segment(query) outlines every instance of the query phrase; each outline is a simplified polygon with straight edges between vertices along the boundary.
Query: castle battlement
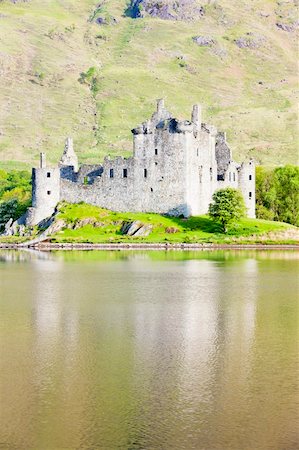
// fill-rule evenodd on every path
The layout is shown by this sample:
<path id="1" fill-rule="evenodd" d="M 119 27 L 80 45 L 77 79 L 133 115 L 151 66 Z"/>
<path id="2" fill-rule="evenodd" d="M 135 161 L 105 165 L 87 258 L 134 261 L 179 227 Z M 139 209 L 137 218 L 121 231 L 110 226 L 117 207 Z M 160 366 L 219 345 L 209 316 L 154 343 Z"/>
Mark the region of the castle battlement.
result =
<path id="1" fill-rule="evenodd" d="M 190 120 L 181 120 L 174 118 L 166 108 L 163 99 L 158 99 L 156 110 L 150 119 L 142 123 L 132 130 L 133 140 L 133 156 L 129 158 L 106 156 L 102 164 L 92 165 L 86 164 L 79 166 L 72 139 L 67 138 L 62 156 L 57 168 L 47 168 L 45 155 L 41 154 L 40 167 L 32 170 L 32 181 L 33 207 L 30 213 L 30 223 L 35 224 L 48 217 L 53 213 L 58 202 L 63 200 L 73 203 L 84 202 L 117 211 L 152 212 L 180 216 L 198 215 L 207 213 L 214 192 L 218 189 L 229 186 L 239 188 L 243 194 L 249 217 L 255 217 L 255 167 L 253 161 L 240 164 L 234 162 L 224 132 L 218 132 L 216 127 L 202 122 L 202 109 L 200 105 L 194 105 L 191 112 Z"/>

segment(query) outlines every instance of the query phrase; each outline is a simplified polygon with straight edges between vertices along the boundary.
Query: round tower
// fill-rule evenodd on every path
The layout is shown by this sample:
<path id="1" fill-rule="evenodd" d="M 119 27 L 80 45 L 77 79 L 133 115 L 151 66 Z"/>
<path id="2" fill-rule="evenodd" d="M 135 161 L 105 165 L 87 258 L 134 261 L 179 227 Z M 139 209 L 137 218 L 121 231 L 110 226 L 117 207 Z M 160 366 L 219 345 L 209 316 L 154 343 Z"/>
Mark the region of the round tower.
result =
<path id="1" fill-rule="evenodd" d="M 42 220 L 52 215 L 56 206 L 60 199 L 60 170 L 58 167 L 54 168 L 50 168 L 46 166 L 46 158 L 44 153 L 41 153 L 40 158 L 40 168 L 32 168 L 32 205 L 34 212 L 33 224 L 37 224 Z"/>

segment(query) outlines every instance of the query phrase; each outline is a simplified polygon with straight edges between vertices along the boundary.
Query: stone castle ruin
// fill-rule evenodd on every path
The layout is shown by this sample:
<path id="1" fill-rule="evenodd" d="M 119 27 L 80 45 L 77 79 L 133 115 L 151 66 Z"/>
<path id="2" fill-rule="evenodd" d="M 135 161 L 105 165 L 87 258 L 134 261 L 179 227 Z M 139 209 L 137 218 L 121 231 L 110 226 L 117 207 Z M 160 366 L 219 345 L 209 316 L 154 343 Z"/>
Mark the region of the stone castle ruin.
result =
<path id="1" fill-rule="evenodd" d="M 219 132 L 215 127 L 202 122 L 200 105 L 193 106 L 191 120 L 176 120 L 165 108 L 163 100 L 158 100 L 156 110 L 150 119 L 132 130 L 133 136 L 133 156 L 129 158 L 118 157 L 111 159 L 106 156 L 102 165 L 79 165 L 72 141 L 69 137 L 66 142 L 64 151 L 58 166 L 53 168 L 46 165 L 45 154 L 41 154 L 39 168 L 32 169 L 32 208 L 28 209 L 26 225 L 34 225 L 53 214 L 58 202 L 63 200 L 72 203 L 84 202 L 115 211 L 132 212 L 151 212 L 176 216 L 198 215 L 207 213 L 214 192 L 220 188 L 231 187 L 240 189 L 244 197 L 248 217 L 255 218 L 255 167 L 253 161 L 240 164 L 233 161 L 231 151 L 226 141 L 225 133 Z"/>

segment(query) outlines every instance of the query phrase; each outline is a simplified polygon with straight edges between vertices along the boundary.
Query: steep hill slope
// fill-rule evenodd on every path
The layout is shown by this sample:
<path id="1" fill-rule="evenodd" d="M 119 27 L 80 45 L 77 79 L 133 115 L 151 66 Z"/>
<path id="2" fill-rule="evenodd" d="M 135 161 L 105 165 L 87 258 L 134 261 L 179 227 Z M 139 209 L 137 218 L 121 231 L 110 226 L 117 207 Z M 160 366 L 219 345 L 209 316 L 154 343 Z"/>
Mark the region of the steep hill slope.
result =
<path id="1" fill-rule="evenodd" d="M 194 14 L 195 20 L 190 20 L 190 8 L 184 21 L 184 9 L 174 19 L 158 14 L 156 9 L 143 8 L 141 16 L 136 19 L 126 0 L 112 0 L 100 3 L 90 0 L 39 0 L 17 1 L 1 0 L 0 5 L 0 167 L 28 167 L 35 162 L 41 150 L 47 151 L 50 162 L 55 162 L 61 153 L 65 137 L 72 134 L 81 162 L 97 162 L 107 153 L 128 155 L 131 151 L 131 128 L 147 118 L 154 107 L 156 98 L 165 97 L 170 110 L 180 117 L 189 117 L 192 103 L 200 102 L 204 105 L 204 119 L 227 131 L 236 158 L 254 157 L 262 164 L 297 163 L 297 119 L 296 112 L 298 101 L 296 53 L 296 2 L 269 0 L 196 0 L 198 15 Z M 151 7 L 170 0 L 151 1 Z"/>

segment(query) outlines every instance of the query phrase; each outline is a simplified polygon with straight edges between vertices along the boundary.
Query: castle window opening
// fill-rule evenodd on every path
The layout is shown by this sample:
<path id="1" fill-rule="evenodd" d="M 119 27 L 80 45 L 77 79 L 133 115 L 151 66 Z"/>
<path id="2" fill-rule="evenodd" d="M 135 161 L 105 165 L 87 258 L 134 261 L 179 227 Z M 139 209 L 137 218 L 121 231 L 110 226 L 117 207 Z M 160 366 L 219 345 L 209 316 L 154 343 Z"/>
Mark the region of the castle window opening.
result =
<path id="1" fill-rule="evenodd" d="M 200 166 L 199 171 L 199 182 L 202 183 L 202 166 Z"/>
<path id="2" fill-rule="evenodd" d="M 144 178 L 147 178 L 147 169 L 144 169 Z"/>
<path id="3" fill-rule="evenodd" d="M 155 149 L 155 155 L 158 155 L 158 149 Z"/>
<path id="4" fill-rule="evenodd" d="M 252 197 L 252 192 L 249 192 L 249 199 L 253 198 Z"/>
<path id="5" fill-rule="evenodd" d="M 249 175 L 249 179 L 251 182 L 252 179 L 252 175 Z"/>
<path id="6" fill-rule="evenodd" d="M 110 178 L 114 178 L 114 169 L 110 169 Z"/>
<path id="7" fill-rule="evenodd" d="M 151 192 L 153 192 L 153 188 L 151 188 Z"/>
<path id="8" fill-rule="evenodd" d="M 235 181 L 235 171 L 233 174 L 233 181 Z"/>
<path id="9" fill-rule="evenodd" d="M 156 167 L 158 164 L 158 162 L 155 162 Z"/>
<path id="10" fill-rule="evenodd" d="M 51 173 L 49 172 L 47 172 L 47 178 L 50 178 L 51 177 Z"/>
<path id="11" fill-rule="evenodd" d="M 51 191 L 47 191 L 47 195 L 51 195 Z"/>
<path id="12" fill-rule="evenodd" d="M 128 172 L 129 171 L 125 168 L 124 170 L 123 168 L 123 178 L 127 178 Z"/>

